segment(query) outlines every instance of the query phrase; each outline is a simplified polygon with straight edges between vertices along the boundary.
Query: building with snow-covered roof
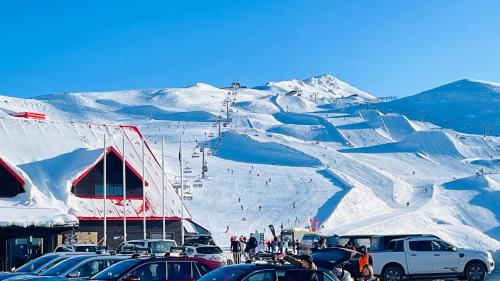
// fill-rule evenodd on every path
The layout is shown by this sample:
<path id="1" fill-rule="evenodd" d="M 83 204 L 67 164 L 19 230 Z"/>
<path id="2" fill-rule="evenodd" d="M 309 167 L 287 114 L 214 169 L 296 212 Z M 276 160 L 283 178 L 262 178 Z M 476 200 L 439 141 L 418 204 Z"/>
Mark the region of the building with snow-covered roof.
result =
<path id="1" fill-rule="evenodd" d="M 147 221 L 147 238 L 161 238 L 163 233 L 163 216 L 166 218 L 166 237 L 180 241 L 182 205 L 180 198 L 165 177 L 162 177 L 163 169 L 136 127 L 128 126 L 84 124 L 83 123 L 43 121 L 11 118 L 0 119 L 0 246 L 0 258 L 5 269 L 17 265 L 25 258 L 31 257 L 29 252 L 36 248 L 35 255 L 52 250 L 63 238 L 63 233 L 76 228 L 76 232 L 92 233 L 98 242 L 102 244 L 104 212 L 106 210 L 108 232 L 106 244 L 112 249 L 123 241 L 123 222 L 125 216 L 127 221 L 127 239 L 143 238 L 143 216 Z M 186 236 L 195 235 L 211 235 L 208 231 L 192 221 L 188 210 L 184 209 Z M 104 201 L 104 158 L 106 154 L 106 199 Z M 124 200 L 123 171 L 125 171 L 126 200 Z M 26 251 L 26 255 L 19 257 L 13 254 Z M 145 201 L 143 199 L 143 183 L 144 181 Z M 104 142 L 107 148 L 104 154 Z"/>

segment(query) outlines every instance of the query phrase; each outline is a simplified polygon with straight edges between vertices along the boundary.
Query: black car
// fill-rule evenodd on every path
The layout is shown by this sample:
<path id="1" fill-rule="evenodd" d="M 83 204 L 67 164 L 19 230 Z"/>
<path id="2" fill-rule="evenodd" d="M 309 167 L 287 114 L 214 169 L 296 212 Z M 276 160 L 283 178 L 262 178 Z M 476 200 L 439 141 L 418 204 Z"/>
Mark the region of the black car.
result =
<path id="1" fill-rule="evenodd" d="M 288 264 L 258 263 L 252 263 L 248 264 L 241 264 L 222 267 L 207 274 L 200 278 L 198 281 L 276 281 L 274 280 L 283 281 L 338 281 L 338 278 L 333 275 L 330 271 L 324 269 L 312 270 L 299 268 Z"/>
<path id="2" fill-rule="evenodd" d="M 314 252 L 312 255 L 314 262 L 318 267 L 327 269 L 334 272 L 338 269 L 342 269 L 348 271 L 352 277 L 360 277 L 357 269 L 359 266 L 359 260 L 361 256 L 361 253 L 348 249 L 340 247 L 331 247 L 333 248 L 320 249 Z"/>

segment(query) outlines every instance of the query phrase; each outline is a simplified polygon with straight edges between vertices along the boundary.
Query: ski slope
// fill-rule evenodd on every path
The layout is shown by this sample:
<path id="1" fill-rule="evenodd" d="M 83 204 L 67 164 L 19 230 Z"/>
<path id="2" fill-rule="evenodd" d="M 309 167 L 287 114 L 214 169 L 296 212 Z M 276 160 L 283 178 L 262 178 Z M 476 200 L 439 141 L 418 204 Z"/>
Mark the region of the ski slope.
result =
<path id="1" fill-rule="evenodd" d="M 161 140 L 165 139 L 165 158 L 170 182 L 179 181 L 179 139 L 183 134 L 182 163 L 193 171 L 184 175 L 187 187 L 184 191 L 193 194 L 193 200 L 185 202 L 192 217 L 210 230 L 219 244 L 226 247 L 230 236 L 264 231 L 266 226 L 273 224 L 277 227 L 306 226 L 308 217 L 320 220 L 320 231 L 325 233 L 354 234 L 433 233 L 459 246 L 490 250 L 500 250 L 499 184 L 500 180 L 500 138 L 463 133 L 443 123 L 423 122 L 402 114 L 381 112 L 351 105 L 373 102 L 373 97 L 332 76 L 327 75 L 304 80 L 273 82 L 253 89 L 239 88 L 234 96 L 230 90 L 203 84 L 185 88 L 139 90 L 108 92 L 58 94 L 28 99 L 0 97 L 0 118 L 9 118 L 8 113 L 27 110 L 45 112 L 52 121 L 71 121 L 138 125 L 156 156 L 161 159 Z M 206 146 L 207 178 L 200 179 L 202 164 L 200 146 Z M 466 114 L 458 106 L 454 115 Z M 301 91 L 302 95 L 290 95 L 290 91 Z M 433 96 L 431 91 L 429 98 L 439 98 L 440 92 Z M 195 183 L 202 182 L 202 187 L 194 187 Z M 222 136 L 219 141 L 219 124 Z M 380 104 L 379 108 L 392 105 Z M 476 96 L 483 93 L 475 91 Z"/>

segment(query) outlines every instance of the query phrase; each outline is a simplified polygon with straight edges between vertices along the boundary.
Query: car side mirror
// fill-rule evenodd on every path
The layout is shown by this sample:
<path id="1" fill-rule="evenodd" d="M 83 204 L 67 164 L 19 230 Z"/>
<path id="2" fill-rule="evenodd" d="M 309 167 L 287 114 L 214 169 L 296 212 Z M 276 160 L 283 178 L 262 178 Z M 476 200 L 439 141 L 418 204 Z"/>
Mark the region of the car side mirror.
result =
<path id="1" fill-rule="evenodd" d="M 455 252 L 457 251 L 457 248 L 453 246 L 449 247 L 448 246 L 448 251 Z"/>
<path id="2" fill-rule="evenodd" d="M 80 277 L 80 272 L 76 271 L 75 271 L 68 273 L 67 277 L 70 278 L 76 278 Z"/>
<path id="3" fill-rule="evenodd" d="M 140 281 L 140 277 L 136 275 L 128 275 L 125 279 L 125 281 Z"/>

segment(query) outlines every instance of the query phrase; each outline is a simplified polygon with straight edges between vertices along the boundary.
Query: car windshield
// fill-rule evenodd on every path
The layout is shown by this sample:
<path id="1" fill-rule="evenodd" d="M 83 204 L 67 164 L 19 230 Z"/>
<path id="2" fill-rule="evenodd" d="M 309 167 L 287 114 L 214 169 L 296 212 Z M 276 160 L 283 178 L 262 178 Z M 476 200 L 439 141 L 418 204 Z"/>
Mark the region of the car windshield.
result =
<path id="1" fill-rule="evenodd" d="M 57 255 L 46 255 L 39 257 L 23 265 L 14 271 L 17 272 L 30 272 L 34 271 L 48 262 L 58 257 Z"/>
<path id="2" fill-rule="evenodd" d="M 111 266 L 90 278 L 92 280 L 114 280 L 121 276 L 121 275 L 140 262 L 138 259 L 128 259 L 130 260 L 125 260 L 117 263 Z"/>
<path id="3" fill-rule="evenodd" d="M 213 271 L 205 275 L 199 279 L 197 280 L 200 281 L 233 281 L 237 279 L 247 272 L 243 268 L 234 267 L 228 266 L 230 267 L 223 267 Z"/>
<path id="4" fill-rule="evenodd" d="M 43 276 L 58 276 L 69 270 L 85 259 L 89 258 L 89 256 L 76 256 L 78 257 L 73 257 L 65 260 L 58 263 L 54 266 L 39 275 Z"/>
<path id="5" fill-rule="evenodd" d="M 199 247 L 196 249 L 198 253 L 203 254 L 218 254 L 222 253 L 222 250 L 218 247 Z"/>
<path id="6" fill-rule="evenodd" d="M 149 245 L 151 253 L 165 253 L 170 252 L 171 247 L 174 246 L 175 246 L 175 242 L 171 241 L 154 241 L 149 243 L 151 244 Z"/>
<path id="7" fill-rule="evenodd" d="M 81 246 L 75 246 L 75 252 L 94 252 L 94 253 L 98 251 L 99 250 L 98 246 L 92 245 L 83 245 Z"/>
<path id="8" fill-rule="evenodd" d="M 33 272 L 37 274 L 40 274 L 51 268 L 55 265 L 63 260 L 64 260 L 70 257 L 71 256 L 60 256 L 57 258 L 52 260 L 41 267 L 37 269 L 34 271 Z"/>

